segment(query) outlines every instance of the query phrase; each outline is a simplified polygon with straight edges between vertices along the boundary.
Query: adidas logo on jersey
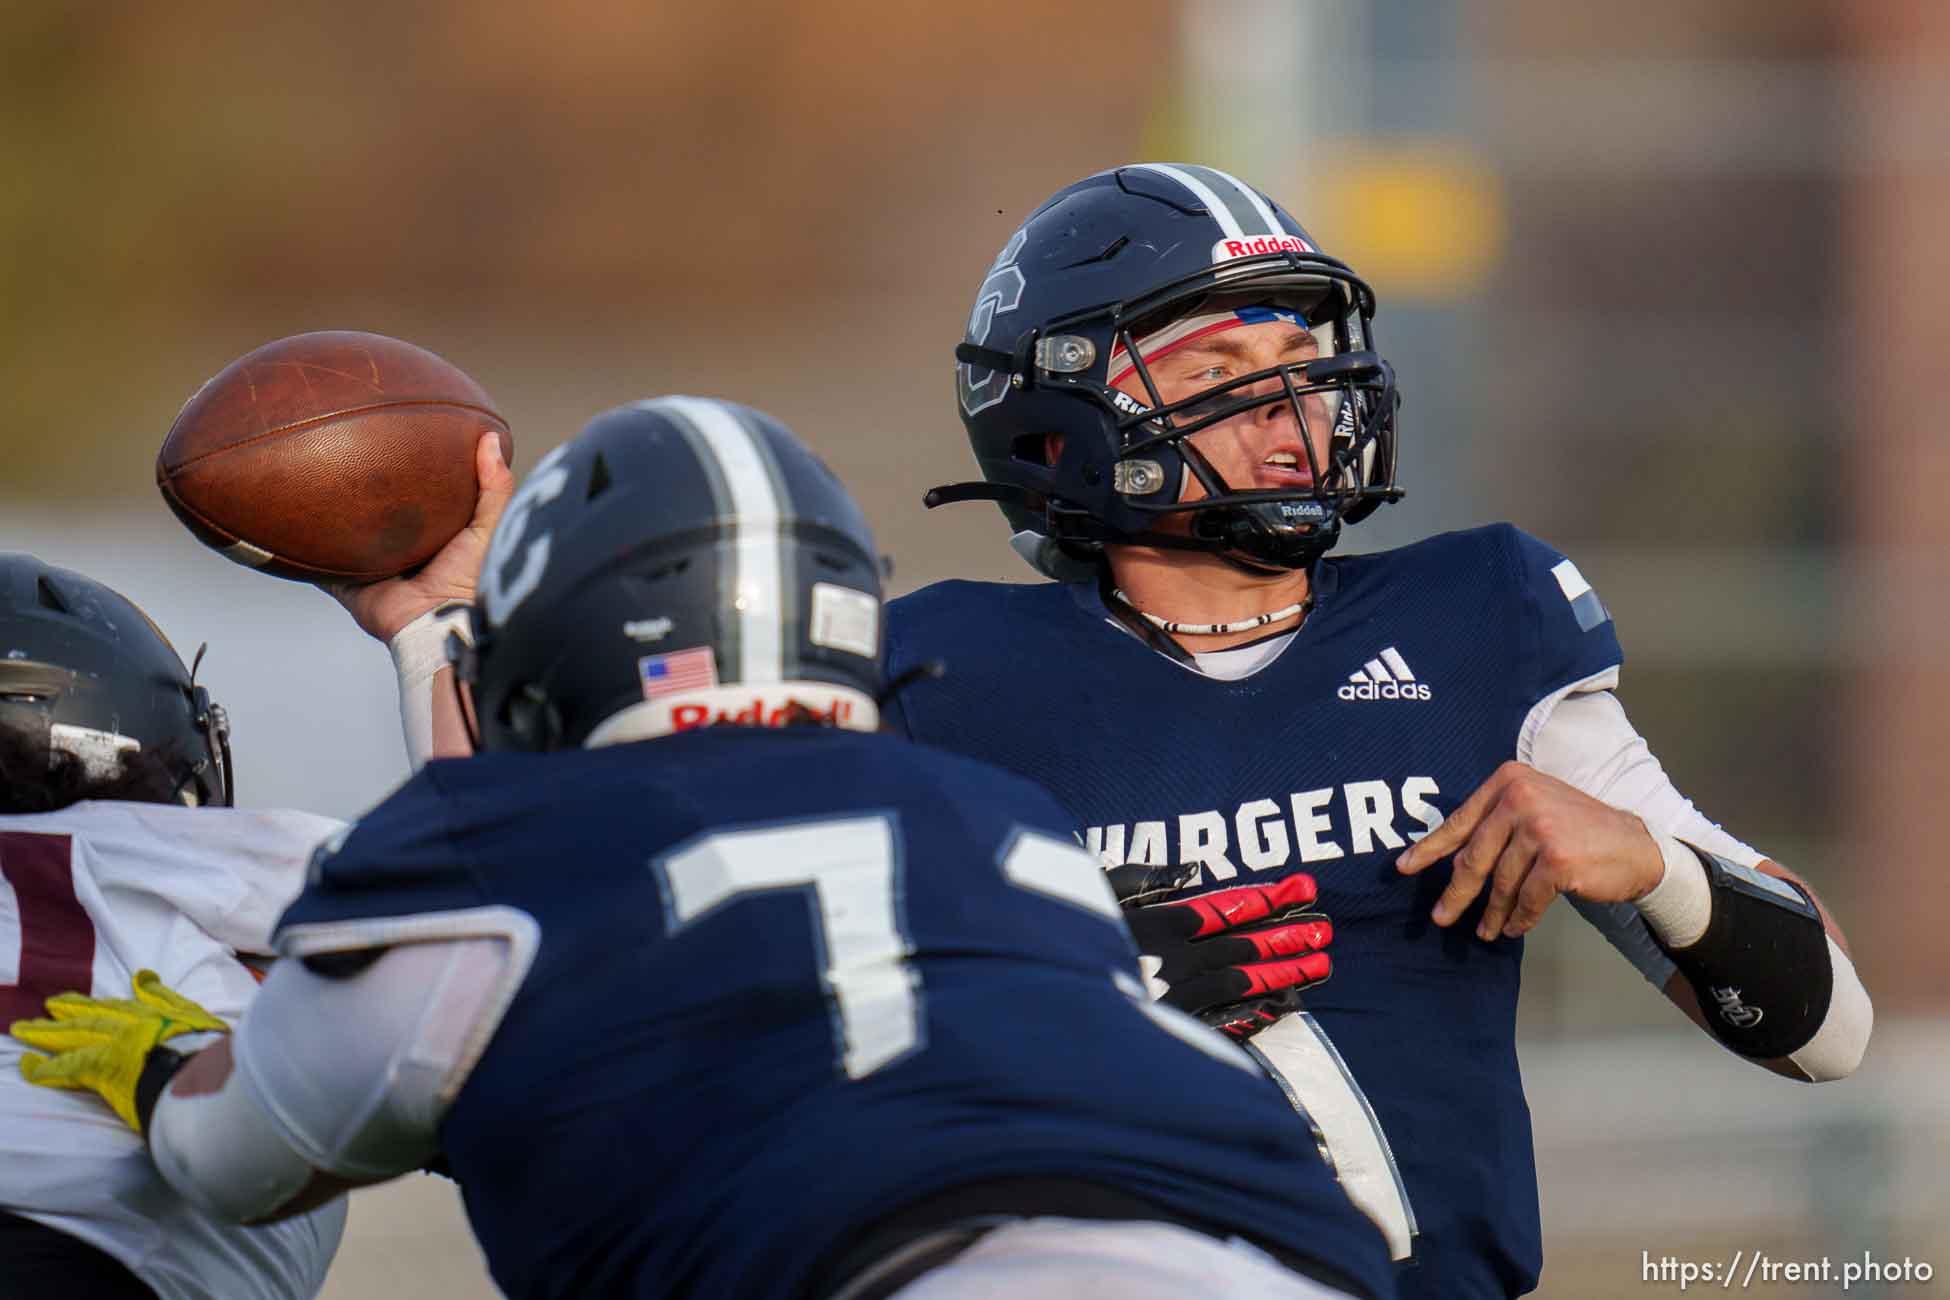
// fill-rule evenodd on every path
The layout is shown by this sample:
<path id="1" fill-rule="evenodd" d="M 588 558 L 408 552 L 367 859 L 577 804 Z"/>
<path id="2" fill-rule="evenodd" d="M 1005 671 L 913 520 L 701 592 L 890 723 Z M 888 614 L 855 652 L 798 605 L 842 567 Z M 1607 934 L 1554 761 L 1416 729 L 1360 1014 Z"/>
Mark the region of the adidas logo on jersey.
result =
<path id="1" fill-rule="evenodd" d="M 1431 700 L 1432 692 L 1428 685 L 1417 680 L 1406 662 L 1395 647 L 1389 646 L 1349 676 L 1348 682 L 1340 687 L 1337 693 L 1341 700 Z"/>

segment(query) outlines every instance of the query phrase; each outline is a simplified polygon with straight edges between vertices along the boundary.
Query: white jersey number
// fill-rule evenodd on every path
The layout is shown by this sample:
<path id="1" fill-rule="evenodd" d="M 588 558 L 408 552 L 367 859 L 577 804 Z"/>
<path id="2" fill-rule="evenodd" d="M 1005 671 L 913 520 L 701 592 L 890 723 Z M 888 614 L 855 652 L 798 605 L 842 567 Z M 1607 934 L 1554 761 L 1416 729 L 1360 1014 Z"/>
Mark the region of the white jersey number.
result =
<path id="1" fill-rule="evenodd" d="M 720 906 L 756 891 L 799 888 L 808 894 L 825 965 L 821 975 L 833 1013 L 835 1039 L 846 1075 L 860 1079 L 921 1046 L 919 978 L 904 962 L 912 948 L 903 932 L 898 906 L 899 876 L 891 819 L 875 816 L 712 834 L 653 864 L 665 899 L 667 931 L 673 935 Z"/>
<path id="2" fill-rule="evenodd" d="M 837 1057 L 849 1078 L 860 1079 L 924 1046 L 920 975 L 905 960 L 914 951 L 902 918 L 902 850 L 892 818 L 880 815 L 712 833 L 653 863 L 665 903 L 667 933 L 674 934 L 717 908 L 754 892 L 796 888 L 807 895 L 824 964 L 821 973 L 832 1015 Z M 1121 915 L 1095 859 L 1071 842 L 1022 829 L 997 863 L 1005 879 L 1021 889 L 1097 914 L 1110 924 L 1121 925 Z"/>

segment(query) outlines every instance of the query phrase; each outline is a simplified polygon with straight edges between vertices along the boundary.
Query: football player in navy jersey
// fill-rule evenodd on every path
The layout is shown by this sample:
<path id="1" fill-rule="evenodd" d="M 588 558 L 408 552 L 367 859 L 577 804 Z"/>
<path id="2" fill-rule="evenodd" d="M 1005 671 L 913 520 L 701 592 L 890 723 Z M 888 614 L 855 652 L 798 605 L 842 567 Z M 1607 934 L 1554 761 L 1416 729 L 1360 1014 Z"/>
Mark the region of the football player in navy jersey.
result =
<path id="1" fill-rule="evenodd" d="M 455 645 L 486 754 L 433 764 L 316 856 L 308 888 L 279 923 L 280 962 L 236 1035 L 183 1058 L 160 1045 L 133 1004 L 100 1004 L 99 1054 L 113 1062 L 159 1170 L 188 1199 L 232 1220 L 270 1220 L 445 1157 L 497 1282 L 509 1295 L 949 1300 L 985 1297 L 1393 1296 L 1384 1241 L 1333 1180 L 1312 1134 L 1273 1078 L 1176 1006 L 1205 1011 L 1309 958 L 1325 936 L 1285 892 L 1253 888 L 1146 916 L 1181 939 L 1172 1007 L 1152 1002 L 1113 890 L 1047 793 L 996 768 L 882 734 L 880 560 L 858 511 L 828 470 L 775 421 L 727 402 L 672 397 L 610 411 L 535 467 L 492 535 L 469 649 Z"/>
<path id="2" fill-rule="evenodd" d="M 1542 1265 L 1534 1161 L 1513 1039 L 1522 937 L 1561 893 L 1690 1017 L 1734 1051 L 1796 1079 L 1836 1079 L 1857 1065 L 1872 1013 L 1833 921 L 1798 878 L 1705 819 L 1671 784 L 1614 695 L 1621 655 L 1608 612 L 1571 560 L 1507 524 L 1453 533 L 1380 555 L 1329 555 L 1342 530 L 1398 497 L 1396 376 L 1373 342 L 1374 292 L 1268 197 L 1224 172 L 1193 165 L 1138 164 L 1086 177 L 1035 208 L 985 274 L 957 358 L 957 401 L 984 480 L 935 489 L 928 502 L 993 499 L 1011 521 L 1015 549 L 1055 583 L 940 583 L 891 604 L 890 672 L 939 658 L 947 672 L 908 691 L 888 712 L 910 736 L 1005 766 L 1046 786 L 1117 878 L 1139 881 L 1133 927 L 1169 982 L 1183 952 L 1143 916 L 1158 904 L 1289 880 L 1326 918 L 1333 972 L 1292 967 L 1219 1016 L 1301 1096 L 1345 1184 L 1389 1235 L 1405 1296 L 1494 1297 L 1532 1290 Z"/>

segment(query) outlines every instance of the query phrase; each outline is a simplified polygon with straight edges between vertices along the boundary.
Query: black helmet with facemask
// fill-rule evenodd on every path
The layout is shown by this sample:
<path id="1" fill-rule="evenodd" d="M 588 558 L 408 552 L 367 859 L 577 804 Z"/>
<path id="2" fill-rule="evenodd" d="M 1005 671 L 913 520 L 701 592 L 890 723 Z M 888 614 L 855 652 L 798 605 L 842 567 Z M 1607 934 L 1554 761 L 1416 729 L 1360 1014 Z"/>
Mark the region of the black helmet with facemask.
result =
<path id="1" fill-rule="evenodd" d="M 233 786 L 226 716 L 185 667 L 168 640 L 140 608 L 104 584 L 23 553 L 0 553 L 0 725 L 30 754 L 44 755 L 49 763 L 61 752 L 76 756 L 91 775 L 106 781 L 135 753 L 158 756 L 168 765 L 169 779 L 154 797 L 199 804 L 232 804 Z"/>
<path id="2" fill-rule="evenodd" d="M 1014 529 L 1016 549 L 1053 577 L 1091 573 L 1104 543 L 1133 543 L 1213 552 L 1252 568 L 1303 568 L 1336 543 L 1341 527 L 1402 496 L 1395 479 L 1397 390 L 1392 369 L 1373 349 L 1373 291 L 1343 264 L 1325 254 L 1282 207 L 1224 172 L 1186 164 L 1137 164 L 1089 177 L 1053 195 L 1014 233 L 983 280 L 963 343 L 956 349 L 958 405 L 985 481 L 936 488 L 928 503 L 987 498 L 999 502 Z M 1315 356 L 1229 379 L 1182 401 L 1165 403 L 1145 364 L 1188 319 L 1242 310 L 1290 320 L 1309 328 L 1320 343 Z M 1203 429 L 1274 402 L 1288 402 L 1304 428 L 1309 398 L 1329 423 L 1324 462 L 1308 437 L 1309 483 L 1305 488 L 1241 490 L 1228 483 L 1187 439 Z M 1061 435 L 1061 453 L 1052 464 L 1046 453 L 1052 434 Z M 1162 521 L 1184 515 L 1187 527 L 1160 532 Z M 1135 373 L 1118 388 L 1111 370 L 1126 366 Z M 1183 500 L 1193 479 L 1203 495 Z"/>

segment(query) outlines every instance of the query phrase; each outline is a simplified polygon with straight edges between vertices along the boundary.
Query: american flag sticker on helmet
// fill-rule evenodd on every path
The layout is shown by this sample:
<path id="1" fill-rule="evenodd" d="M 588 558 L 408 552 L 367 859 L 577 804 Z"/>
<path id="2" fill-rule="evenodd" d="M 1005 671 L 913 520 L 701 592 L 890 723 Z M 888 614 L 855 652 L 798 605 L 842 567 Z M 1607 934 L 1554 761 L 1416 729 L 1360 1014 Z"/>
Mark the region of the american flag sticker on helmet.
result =
<path id="1" fill-rule="evenodd" d="M 1595 591 L 1585 579 L 1572 561 L 1565 559 L 1552 568 L 1551 572 L 1572 609 L 1582 631 L 1590 631 L 1612 618 Z"/>
<path id="2" fill-rule="evenodd" d="M 644 697 L 650 699 L 686 691 L 715 687 L 718 681 L 714 652 L 711 647 L 701 646 L 640 658 L 637 663 Z"/>

